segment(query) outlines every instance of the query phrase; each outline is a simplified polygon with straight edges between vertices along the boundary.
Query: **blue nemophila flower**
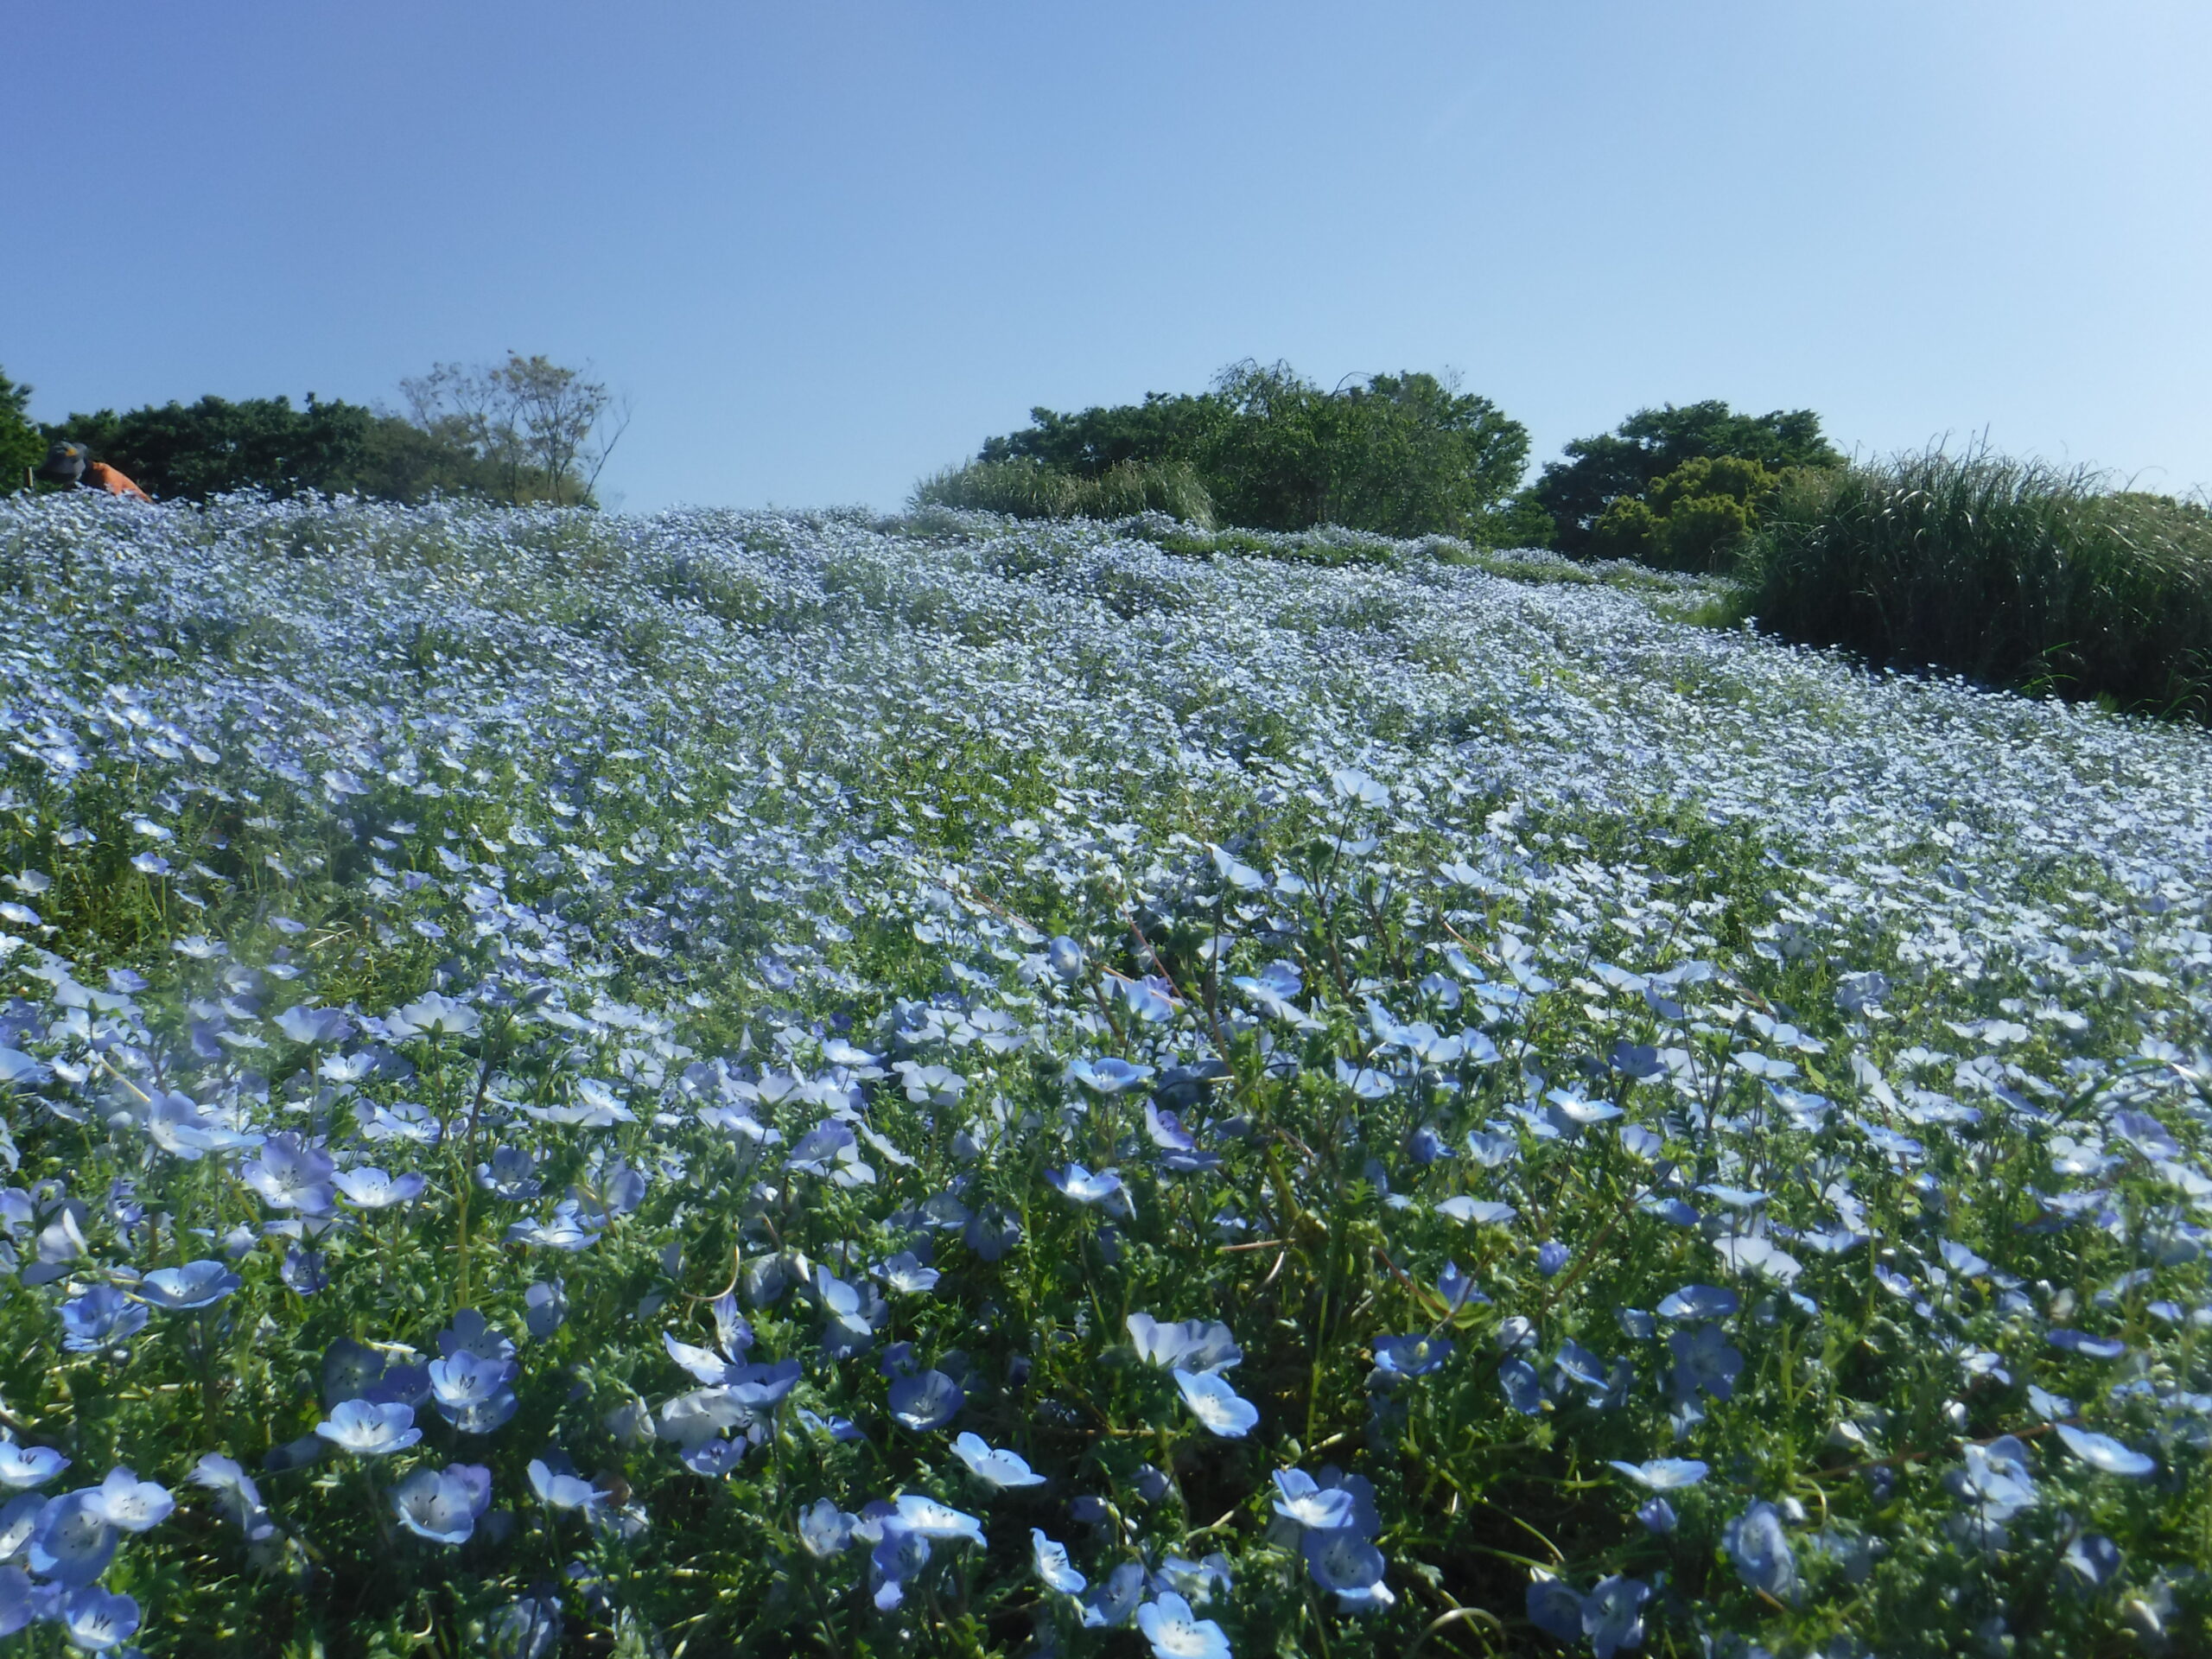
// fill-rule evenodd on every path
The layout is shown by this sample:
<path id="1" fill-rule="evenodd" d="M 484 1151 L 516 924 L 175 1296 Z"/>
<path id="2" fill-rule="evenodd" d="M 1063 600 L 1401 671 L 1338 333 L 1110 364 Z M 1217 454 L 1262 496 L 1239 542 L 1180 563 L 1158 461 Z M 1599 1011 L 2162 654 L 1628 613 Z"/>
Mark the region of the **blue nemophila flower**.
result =
<path id="1" fill-rule="evenodd" d="M 421 1196 L 427 1185 L 426 1177 L 414 1173 L 391 1174 L 374 1166 L 335 1173 L 331 1184 L 352 1204 L 362 1209 L 380 1209 L 412 1201 Z"/>
<path id="2" fill-rule="evenodd" d="M 884 1520 L 869 1558 L 874 1604 L 880 1611 L 888 1611 L 902 1605 L 906 1583 L 919 1576 L 930 1561 L 931 1552 L 929 1535 L 903 1524 L 894 1519 Z"/>
<path id="3" fill-rule="evenodd" d="M 259 1158 L 240 1170 L 243 1180 L 274 1208 L 297 1211 L 307 1217 L 329 1214 L 335 1204 L 332 1179 L 335 1166 L 328 1155 L 288 1133 L 271 1136 L 262 1147 Z"/>
<path id="4" fill-rule="evenodd" d="M 1967 1501 L 1971 1522 L 1981 1529 L 1999 1529 L 2016 1514 L 2037 1503 L 2037 1495 L 2030 1472 L 2027 1448 L 2018 1438 L 2007 1434 L 1986 1446 L 1969 1444 L 1963 1448 L 1964 1469 L 1950 1471 L 1944 1478 L 1947 1489 Z"/>
<path id="5" fill-rule="evenodd" d="M 1569 1263 L 1572 1254 L 1567 1246 L 1555 1241 L 1549 1241 L 1541 1246 L 1538 1252 L 1538 1266 L 1540 1274 L 1546 1278 L 1554 1277 Z"/>
<path id="6" fill-rule="evenodd" d="M 535 1595 L 518 1598 L 493 1621 L 490 1630 L 497 1659 L 549 1659 L 560 1642 L 564 1623 L 560 1599 L 542 1591 Z"/>
<path id="7" fill-rule="evenodd" d="M 1224 1438 L 1243 1438 L 1258 1421 L 1257 1408 L 1237 1395 L 1219 1375 L 1211 1372 L 1192 1372 L 1179 1366 L 1171 1371 L 1185 1405 L 1205 1428 Z"/>
<path id="8" fill-rule="evenodd" d="M 1673 1532 L 1678 1523 L 1678 1517 L 1670 1503 L 1664 1497 L 1654 1497 L 1637 1507 L 1635 1512 L 1638 1521 L 1654 1534 L 1663 1535 Z"/>
<path id="9" fill-rule="evenodd" d="M 328 1420 L 316 1424 L 315 1433 L 356 1457 L 381 1456 L 404 1449 L 421 1440 L 422 1431 L 415 1427 L 412 1407 L 398 1402 L 374 1403 L 359 1398 L 342 1402 L 332 1410 Z"/>
<path id="10" fill-rule="evenodd" d="M 1136 1616 L 1146 1588 L 1147 1576 L 1142 1562 L 1125 1561 L 1117 1565 L 1103 1581 L 1093 1585 L 1083 1598 L 1080 1618 L 1085 1629 L 1118 1628 L 1128 1624 Z"/>
<path id="11" fill-rule="evenodd" d="M 1077 1597 L 1087 1588 L 1087 1578 L 1071 1566 L 1065 1547 L 1050 1539 L 1040 1529 L 1031 1529 L 1033 1567 L 1039 1581 L 1052 1592 Z"/>
<path id="12" fill-rule="evenodd" d="M 158 1524 L 174 1511 L 174 1496 L 156 1482 L 141 1480 L 130 1467 L 119 1465 L 111 1470 L 99 1487 L 93 1490 L 94 1502 L 105 1521 L 124 1532 L 143 1532 Z"/>
<path id="13" fill-rule="evenodd" d="M 346 1042 L 353 1034 L 354 1027 L 345 1010 L 324 1007 L 315 1007 L 302 1004 L 289 1007 L 276 1017 L 275 1022 L 284 1035 L 300 1045 L 328 1046 Z"/>
<path id="14" fill-rule="evenodd" d="M 581 1510 L 588 1514 L 594 1513 L 607 1502 L 607 1495 L 591 1483 L 575 1475 L 563 1458 L 554 1461 L 533 1459 L 526 1469 L 534 1491 L 547 1507 L 555 1510 Z"/>
<path id="15" fill-rule="evenodd" d="M 924 1265 L 913 1250 L 898 1252 L 878 1266 L 874 1272 L 890 1289 L 906 1294 L 924 1294 L 934 1289 L 942 1276 L 938 1270 Z"/>
<path id="16" fill-rule="evenodd" d="M 1528 1618 L 1539 1630 L 1565 1643 L 1579 1643 L 1583 1636 L 1582 1612 L 1583 1599 L 1561 1580 L 1545 1572 L 1533 1576 L 1526 1592 L 1524 1605 Z"/>
<path id="17" fill-rule="evenodd" d="M 2055 1328 L 2046 1332 L 2046 1339 L 2050 1345 L 2090 1359 L 2108 1360 L 2121 1357 L 2127 1352 L 2127 1344 L 2117 1338 L 2100 1337 L 2072 1329 Z"/>
<path id="18" fill-rule="evenodd" d="M 143 1275 L 131 1294 L 151 1306 L 167 1311 L 191 1311 L 208 1307 L 240 1287 L 244 1281 L 218 1261 L 199 1260 L 180 1268 L 158 1269 Z"/>
<path id="19" fill-rule="evenodd" d="M 568 1198 L 557 1204 L 551 1217 L 543 1222 L 518 1222 L 510 1225 L 505 1235 L 509 1242 L 575 1252 L 591 1247 L 603 1235 L 607 1219 L 601 1211 L 586 1211 L 576 1198 Z"/>
<path id="20" fill-rule="evenodd" d="M 464 1433 L 490 1433 L 510 1420 L 518 1408 L 517 1397 L 509 1387 L 519 1367 L 512 1358 L 484 1357 L 467 1349 L 457 1349 L 445 1357 L 430 1363 L 427 1368 L 431 1388 L 441 1414 Z"/>
<path id="21" fill-rule="evenodd" d="M 28 1563 L 34 1573 L 71 1588 L 90 1583 L 105 1573 L 115 1553 L 119 1537 L 100 1500 L 100 1488 L 85 1488 L 48 1502 L 38 1510 L 35 1525 L 28 1541 Z"/>
<path id="22" fill-rule="evenodd" d="M 2077 1536 L 2068 1547 L 2062 1563 L 2091 1589 L 2101 1589 L 2117 1575 L 2122 1562 L 2122 1553 L 2112 1539 L 2101 1534 L 2088 1533 Z"/>
<path id="23" fill-rule="evenodd" d="M 0 1567 L 0 1637 L 12 1635 L 21 1630 L 31 1623 L 37 1611 L 33 1584 L 28 1573 L 20 1566 Z"/>
<path id="24" fill-rule="evenodd" d="M 96 1585 L 86 1585 L 70 1594 L 60 1609 L 64 1632 L 72 1645 L 85 1652 L 105 1652 L 128 1640 L 139 1628 L 142 1611 L 135 1599 L 127 1594 L 111 1593 Z"/>
<path id="25" fill-rule="evenodd" d="M 1740 1308 L 1740 1299 L 1732 1292 L 1712 1286 L 1694 1284 L 1685 1286 L 1666 1297 L 1656 1309 L 1660 1316 L 1682 1324 L 1730 1317 Z"/>
<path id="26" fill-rule="evenodd" d="M 1113 1057 L 1081 1057 L 1069 1063 L 1064 1074 L 1066 1080 L 1081 1084 L 1103 1096 L 1118 1095 L 1141 1086 L 1156 1074 L 1154 1067 Z"/>
<path id="27" fill-rule="evenodd" d="M 1525 1361 L 1518 1358 L 1509 1358 L 1499 1368 L 1497 1377 L 1500 1390 L 1514 1410 L 1527 1415 L 1537 1415 L 1543 1410 L 1545 1403 L 1541 1381 L 1535 1370 Z"/>
<path id="28" fill-rule="evenodd" d="M 1334 1062 L 1337 1081 L 1361 1101 L 1370 1102 L 1385 1098 L 1395 1091 L 1397 1084 L 1388 1073 L 1368 1067 L 1355 1067 L 1340 1058 Z"/>
<path id="29" fill-rule="evenodd" d="M 1109 1213 L 1127 1218 L 1135 1213 L 1131 1195 L 1115 1168 L 1094 1173 L 1081 1165 L 1071 1163 L 1064 1169 L 1046 1170 L 1046 1179 L 1057 1191 L 1077 1203 L 1102 1205 Z"/>
<path id="30" fill-rule="evenodd" d="M 1649 1491 L 1664 1491 L 1688 1487 L 1702 1482 L 1709 1472 L 1708 1465 L 1699 1459 L 1659 1459 L 1636 1465 L 1613 1459 L 1609 1465 Z"/>
<path id="31" fill-rule="evenodd" d="M 979 1520 L 923 1494 L 905 1494 L 895 1499 L 894 1510 L 899 1523 L 931 1540 L 969 1541 L 980 1548 L 988 1546 Z"/>
<path id="32" fill-rule="evenodd" d="M 536 1177 L 537 1162 L 529 1152 L 503 1146 L 496 1148 L 486 1163 L 479 1165 L 474 1173 L 479 1185 L 499 1197 L 512 1202 L 526 1202 L 541 1195 L 543 1183 Z"/>
<path id="33" fill-rule="evenodd" d="M 1649 1586 L 1640 1580 L 1615 1574 L 1601 1580 L 1581 1604 L 1581 1630 L 1592 1646 L 1597 1659 L 1610 1659 L 1618 1649 L 1640 1646 L 1643 1634 L 1642 1608 L 1650 1595 Z"/>
<path id="34" fill-rule="evenodd" d="M 75 1352 L 95 1352 L 120 1344 L 144 1327 L 149 1317 L 149 1309 L 108 1284 L 95 1284 L 80 1295 L 62 1302 L 59 1311 L 63 1328 L 65 1350 Z"/>
<path id="35" fill-rule="evenodd" d="M 1273 1503 L 1274 1511 L 1306 1529 L 1334 1529 L 1350 1526 L 1355 1511 L 1352 1494 L 1341 1489 L 1322 1489 L 1311 1475 L 1295 1468 L 1278 1470 L 1273 1478 L 1278 1494 Z"/>
<path id="36" fill-rule="evenodd" d="M 1419 1377 L 1441 1369 L 1456 1350 L 1451 1339 L 1416 1333 L 1408 1336 L 1376 1338 L 1372 1344 L 1376 1370 L 1387 1378 Z"/>
<path id="37" fill-rule="evenodd" d="M 1676 1399 L 1688 1403 L 1700 1390 L 1724 1402 L 1731 1398 L 1745 1363 L 1742 1354 L 1726 1341 L 1717 1325 L 1702 1325 L 1689 1332 L 1671 1332 L 1668 1344 L 1675 1363 L 1674 1388 Z"/>
<path id="38" fill-rule="evenodd" d="M 965 1403 L 966 1395 L 957 1382 L 947 1374 L 933 1369 L 895 1379 L 889 1389 L 888 1403 L 893 1418 L 916 1433 L 937 1430 L 950 1423 Z"/>
<path id="39" fill-rule="evenodd" d="M 429 992 L 386 1017 L 385 1024 L 387 1035 L 394 1040 L 468 1035 L 480 1027 L 480 1015 L 472 1005 L 435 992 Z"/>
<path id="40" fill-rule="evenodd" d="M 1773 1503 L 1759 1499 L 1728 1523 L 1724 1533 L 1723 1545 L 1745 1585 L 1781 1599 L 1788 1597 L 1796 1583 L 1794 1559 L 1779 1512 Z"/>
<path id="41" fill-rule="evenodd" d="M 1300 1540 L 1300 1549 L 1312 1580 L 1320 1587 L 1335 1594 L 1343 1611 L 1363 1613 L 1390 1606 L 1395 1599 L 1383 1581 L 1387 1563 L 1380 1550 L 1360 1531 L 1351 1527 L 1305 1532 Z"/>
<path id="42" fill-rule="evenodd" d="M 1454 1261 L 1447 1261 L 1434 1286 L 1437 1296 L 1444 1302 L 1447 1317 L 1457 1314 L 1465 1306 L 1474 1304 L 1490 1305 L 1491 1299 L 1478 1289 L 1472 1277 L 1461 1271 Z"/>
<path id="43" fill-rule="evenodd" d="M 42 1485 L 69 1466 L 71 1460 L 50 1446 L 19 1445 L 11 1436 L 0 1432 L 0 1484 L 19 1491 Z"/>
<path id="44" fill-rule="evenodd" d="M 797 1526 L 803 1546 L 817 1560 L 828 1560 L 845 1552 L 853 1540 L 855 1517 L 839 1508 L 832 1500 L 823 1497 L 800 1513 Z"/>
<path id="45" fill-rule="evenodd" d="M 1217 1594 L 1225 1596 L 1233 1586 L 1234 1577 L 1226 1557 L 1217 1552 L 1197 1562 L 1170 1554 L 1162 1558 L 1158 1571 L 1150 1576 L 1149 1586 L 1155 1592 L 1171 1591 L 1182 1595 L 1196 1607 L 1206 1606 Z"/>
<path id="46" fill-rule="evenodd" d="M 1138 1625 L 1151 1645 L 1154 1659 L 1230 1659 L 1231 1650 L 1225 1632 L 1216 1621 L 1198 1618 L 1185 1598 L 1171 1592 L 1160 1594 L 1155 1600 L 1137 1608 Z"/>
<path id="47" fill-rule="evenodd" d="M 564 1281 L 556 1280 L 531 1284 L 524 1292 L 524 1323 L 531 1335 L 540 1340 L 549 1338 L 558 1330 L 568 1316 Z"/>
<path id="48" fill-rule="evenodd" d="M 977 1478 L 996 1489 L 1042 1485 L 1045 1478 L 1033 1472 L 1024 1459 L 1014 1452 L 992 1447 L 972 1432 L 964 1432 L 954 1440 L 952 1450 Z"/>
<path id="49" fill-rule="evenodd" d="M 226 1515 L 240 1528 L 250 1542 L 258 1542 L 275 1535 L 276 1528 L 262 1499 L 256 1484 L 236 1461 L 219 1453 L 203 1454 L 189 1477 L 194 1484 L 212 1491 Z"/>
<path id="50" fill-rule="evenodd" d="M 1158 1369 L 1171 1369 L 1178 1365 L 1197 1371 L 1217 1372 L 1234 1368 L 1242 1362 L 1242 1352 L 1227 1325 L 1216 1321 L 1190 1320 L 1166 1324 L 1141 1311 L 1128 1315 L 1124 1322 L 1139 1358 Z"/>
<path id="51" fill-rule="evenodd" d="M 470 1539 L 476 1523 L 490 1506 L 493 1478 L 487 1467 L 457 1463 L 440 1471 L 422 1467 L 395 1485 L 391 1496 L 397 1517 L 410 1531 L 431 1542 L 456 1547 Z"/>
<path id="52" fill-rule="evenodd" d="M 317 1294 L 328 1287 L 328 1278 L 324 1254 L 294 1245 L 288 1245 L 279 1269 L 279 1275 L 283 1283 L 296 1294 L 303 1296 Z"/>
<path id="53" fill-rule="evenodd" d="M 1507 1226 L 1516 1219 L 1518 1212 L 1514 1206 L 1498 1201 L 1477 1199 L 1468 1195 L 1459 1195 L 1439 1202 L 1433 1206 L 1438 1213 L 1461 1223 L 1477 1225 Z"/>
<path id="54" fill-rule="evenodd" d="M 2094 1468 L 2107 1473 L 2139 1478 L 2155 1472 L 2158 1466 L 2156 1460 L 2107 1435 L 2061 1423 L 2055 1426 L 2057 1435 L 2073 1454 Z"/>

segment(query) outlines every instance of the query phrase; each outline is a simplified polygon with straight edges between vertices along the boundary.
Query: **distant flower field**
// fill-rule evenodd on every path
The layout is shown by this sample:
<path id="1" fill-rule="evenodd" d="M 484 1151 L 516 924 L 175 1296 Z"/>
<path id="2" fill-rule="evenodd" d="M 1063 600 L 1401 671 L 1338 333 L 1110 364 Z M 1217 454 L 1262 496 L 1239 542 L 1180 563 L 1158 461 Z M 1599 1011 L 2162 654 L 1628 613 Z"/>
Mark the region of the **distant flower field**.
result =
<path id="1" fill-rule="evenodd" d="M 0 504 L 0 1630 L 26 1653 L 676 1655 L 2081 1655 L 2212 1647 L 2212 734 L 1905 678 L 1681 621 L 1709 595 L 1693 578 L 1517 580 L 1408 544 L 1361 563 L 1174 555 L 1102 525 L 956 516 L 596 515 L 219 500 L 204 511 L 60 497 Z"/>

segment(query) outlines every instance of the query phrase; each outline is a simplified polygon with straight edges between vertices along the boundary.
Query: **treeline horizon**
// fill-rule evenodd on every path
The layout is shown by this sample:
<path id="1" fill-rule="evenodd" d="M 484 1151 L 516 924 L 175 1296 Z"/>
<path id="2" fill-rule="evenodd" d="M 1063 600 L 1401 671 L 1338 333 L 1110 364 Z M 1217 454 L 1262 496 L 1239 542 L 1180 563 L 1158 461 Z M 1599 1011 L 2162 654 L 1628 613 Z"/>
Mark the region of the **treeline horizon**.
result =
<path id="1" fill-rule="evenodd" d="M 22 489 L 54 442 L 79 442 L 157 498 L 202 501 L 221 493 L 253 489 L 279 499 L 309 492 L 416 503 L 441 495 L 471 497 L 504 504 L 597 506 L 597 479 L 627 423 L 628 409 L 588 372 L 510 352 L 502 362 L 471 366 L 447 362 L 400 383 L 403 409 L 322 399 L 310 391 L 297 408 L 287 395 L 233 400 L 211 395 L 194 401 L 74 413 L 58 422 L 34 423 L 27 411 L 32 388 L 0 374 L 0 494 Z"/>
<path id="2" fill-rule="evenodd" d="M 1416 371 L 1350 377 L 1326 391 L 1286 364 L 1245 360 L 1226 366 L 1201 394 L 1148 393 L 1141 403 L 1065 411 L 1035 406 L 1027 428 L 985 439 L 972 460 L 921 480 L 914 504 L 996 510 L 1023 517 L 1107 516 L 1151 508 L 1203 525 L 1293 531 L 1326 524 L 1396 537 L 1446 534 L 1484 546 L 1548 547 L 1577 557 L 1616 556 L 1707 569 L 1752 527 L 1759 504 L 1787 474 L 1845 464 L 1810 409 L 1742 414 L 1720 399 L 1637 410 L 1611 431 L 1573 441 L 1529 479 L 1529 433 L 1488 397 L 1460 390 L 1452 377 Z M 1614 510 L 1625 499 L 1654 512 Z"/>

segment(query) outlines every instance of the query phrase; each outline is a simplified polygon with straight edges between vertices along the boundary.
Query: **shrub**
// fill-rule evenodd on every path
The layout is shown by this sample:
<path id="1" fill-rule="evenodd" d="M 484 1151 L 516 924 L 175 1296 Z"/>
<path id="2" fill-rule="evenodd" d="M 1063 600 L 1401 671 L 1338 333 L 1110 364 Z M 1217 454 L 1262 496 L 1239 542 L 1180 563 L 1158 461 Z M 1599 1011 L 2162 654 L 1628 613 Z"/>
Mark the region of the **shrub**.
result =
<path id="1" fill-rule="evenodd" d="M 1214 522 L 1213 502 L 1194 469 L 1186 463 L 1118 462 L 1094 478 L 1066 471 L 1032 457 L 982 460 L 933 475 L 916 486 L 911 505 L 917 509 L 933 506 L 998 512 L 1021 518 L 1119 518 L 1152 511 L 1211 530 Z"/>
<path id="2" fill-rule="evenodd" d="M 2126 706 L 2212 716 L 2212 516 L 2201 506 L 2143 493 L 2106 493 L 2097 474 L 1974 450 L 1957 456 L 1936 448 L 1878 465 L 1792 476 L 1746 556 L 1746 602 L 1767 626 L 1796 639 L 1849 647 L 1883 661 L 1951 669 L 1986 682 L 2049 690 L 2070 698 L 2106 697 Z"/>
<path id="3" fill-rule="evenodd" d="M 1740 499 L 1726 494 L 1704 494 L 1676 499 L 1666 514 L 1661 543 L 1666 565 L 1678 569 L 1719 570 L 1732 565 L 1736 550 L 1746 541 L 1755 521 L 1755 511 Z"/>
<path id="4" fill-rule="evenodd" d="M 1196 396 L 1149 393 L 1142 404 L 1064 413 L 1033 408 L 1030 428 L 985 441 L 978 460 L 985 465 L 1027 461 L 1080 479 L 1103 480 L 1120 468 L 1187 465 L 1220 518 L 1256 529 L 1294 531 L 1330 523 L 1401 537 L 1442 532 L 1487 542 L 1536 540 L 1525 513 L 1503 510 L 1526 464 L 1528 434 L 1487 398 L 1459 391 L 1434 375 L 1415 372 L 1357 377 L 1326 391 L 1284 365 L 1246 360 L 1222 370 L 1211 391 Z M 1013 494 L 1026 498 L 1034 480 L 1020 478 Z"/>
<path id="5" fill-rule="evenodd" d="M 1592 550 L 1601 557 L 1651 563 L 1659 544 L 1662 523 L 1648 503 L 1637 496 L 1624 496 L 1610 503 L 1592 531 Z"/>
<path id="6" fill-rule="evenodd" d="M 1758 416 L 1734 412 L 1724 401 L 1710 400 L 1692 404 L 1637 410 L 1612 432 L 1569 442 L 1564 459 L 1548 464 L 1527 496 L 1552 516 L 1554 523 L 1554 547 L 1574 556 L 1595 554 L 1599 525 L 1610 503 L 1624 496 L 1644 496 L 1655 484 L 1695 459 L 1745 458 L 1773 473 L 1798 467 L 1825 467 L 1841 465 L 1844 459 L 1822 435 L 1819 416 L 1811 410 L 1775 411 Z"/>

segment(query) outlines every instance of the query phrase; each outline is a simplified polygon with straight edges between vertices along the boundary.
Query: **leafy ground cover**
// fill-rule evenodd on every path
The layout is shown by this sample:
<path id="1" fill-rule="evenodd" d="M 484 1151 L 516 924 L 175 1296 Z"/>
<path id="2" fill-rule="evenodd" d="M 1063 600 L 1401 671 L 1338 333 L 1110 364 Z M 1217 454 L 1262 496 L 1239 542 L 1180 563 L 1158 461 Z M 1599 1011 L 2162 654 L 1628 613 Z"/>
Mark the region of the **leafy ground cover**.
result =
<path id="1" fill-rule="evenodd" d="M 63 497 L 0 506 L 5 1123 L 0 1300 L 0 1624 L 31 1651 L 621 1654 L 2084 1654 L 2204 1645 L 2212 1548 L 2207 1378 L 2212 741 L 2202 732 L 1909 678 L 1668 619 L 1690 588 L 1518 579 L 1422 549 L 1341 567 L 1167 551 L 1096 524 L 689 514 L 654 518 L 220 500 L 203 511 Z"/>

